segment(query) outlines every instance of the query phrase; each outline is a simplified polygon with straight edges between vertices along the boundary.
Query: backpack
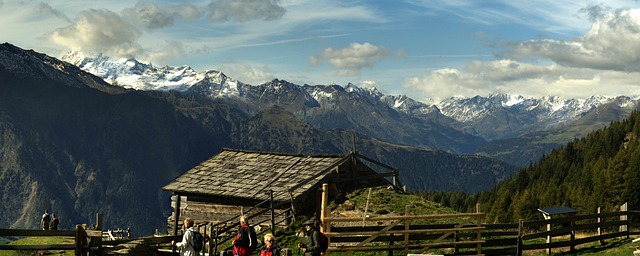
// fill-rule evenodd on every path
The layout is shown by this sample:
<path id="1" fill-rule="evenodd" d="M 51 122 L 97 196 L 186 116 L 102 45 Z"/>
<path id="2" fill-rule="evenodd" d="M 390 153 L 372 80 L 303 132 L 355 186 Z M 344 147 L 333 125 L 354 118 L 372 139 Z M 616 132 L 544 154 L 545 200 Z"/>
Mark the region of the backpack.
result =
<path id="1" fill-rule="evenodd" d="M 250 226 L 248 230 L 249 240 L 249 248 L 252 248 L 250 249 L 254 250 L 256 249 L 258 245 L 258 241 L 257 237 L 256 232 L 253 226 Z"/>
<path id="2" fill-rule="evenodd" d="M 42 221 L 45 223 L 49 223 L 51 219 L 50 215 L 49 214 L 45 214 L 44 216 L 43 214 Z"/>
<path id="3" fill-rule="evenodd" d="M 324 233 L 320 232 L 319 231 L 320 237 L 320 244 L 319 248 L 320 252 L 326 252 L 327 248 L 328 250 L 329 242 L 327 237 Z"/>
<path id="4" fill-rule="evenodd" d="M 193 247 L 196 252 L 202 251 L 204 243 L 203 242 L 203 238 L 202 234 L 196 231 L 193 231 Z"/>

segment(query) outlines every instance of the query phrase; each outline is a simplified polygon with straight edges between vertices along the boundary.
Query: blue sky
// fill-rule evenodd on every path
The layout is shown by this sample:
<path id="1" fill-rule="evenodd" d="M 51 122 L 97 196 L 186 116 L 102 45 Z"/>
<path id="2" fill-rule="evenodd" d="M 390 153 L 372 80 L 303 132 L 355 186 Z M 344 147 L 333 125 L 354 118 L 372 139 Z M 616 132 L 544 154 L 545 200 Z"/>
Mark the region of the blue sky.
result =
<path id="1" fill-rule="evenodd" d="M 0 0 L 0 41 L 58 57 L 72 50 L 103 54 L 116 57 L 133 57 L 156 66 L 177 66 L 188 65 L 199 71 L 214 69 L 244 83 L 259 84 L 277 78 L 300 84 L 328 84 L 374 86 L 384 93 L 395 95 L 403 94 L 425 102 L 456 96 L 486 96 L 493 93 L 506 93 L 534 97 L 547 95 L 584 98 L 593 95 L 640 95 L 640 8 L 640 2 L 633 0 L 613 0 L 604 2 L 527 0 L 490 1 L 474 0 L 444 1 L 418 0 L 371 1 L 265 0 L 145 1 L 96 0 L 88 1 L 60 0 L 37 1 L 20 0 Z"/>

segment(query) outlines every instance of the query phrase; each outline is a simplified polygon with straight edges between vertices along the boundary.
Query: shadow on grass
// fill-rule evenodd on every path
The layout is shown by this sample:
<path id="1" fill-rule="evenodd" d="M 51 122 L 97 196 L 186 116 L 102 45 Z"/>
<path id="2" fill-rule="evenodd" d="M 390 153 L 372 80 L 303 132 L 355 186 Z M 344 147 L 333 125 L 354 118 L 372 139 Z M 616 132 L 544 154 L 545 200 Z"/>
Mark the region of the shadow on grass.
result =
<path id="1" fill-rule="evenodd" d="M 596 253 L 616 248 L 624 247 L 624 246 L 629 244 L 632 241 L 629 239 L 621 239 L 621 240 L 606 242 L 604 244 L 600 245 L 600 244 L 593 246 L 589 246 L 581 248 L 575 249 L 574 252 L 566 252 L 554 253 L 554 255 L 576 255 L 592 253 Z"/>

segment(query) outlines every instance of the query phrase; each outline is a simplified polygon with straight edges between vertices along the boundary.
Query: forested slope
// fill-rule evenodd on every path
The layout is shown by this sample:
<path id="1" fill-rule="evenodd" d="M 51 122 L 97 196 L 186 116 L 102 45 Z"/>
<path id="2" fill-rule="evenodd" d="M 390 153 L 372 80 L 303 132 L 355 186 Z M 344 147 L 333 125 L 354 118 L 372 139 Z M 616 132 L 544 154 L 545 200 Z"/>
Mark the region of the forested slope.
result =
<path id="1" fill-rule="evenodd" d="M 576 139 L 544 156 L 536 163 L 525 168 L 487 192 L 483 192 L 472 195 L 461 193 L 433 193 L 428 195 L 429 199 L 440 202 L 453 207 L 460 211 L 466 211 L 473 208 L 476 202 L 480 203 L 483 210 L 487 212 L 487 222 L 509 222 L 524 219 L 528 220 L 541 218 L 538 208 L 566 205 L 575 209 L 582 214 L 595 213 L 599 206 L 603 212 L 615 211 L 625 202 L 629 202 L 629 209 L 640 209 L 640 112 L 635 111 L 626 119 L 619 122 L 612 122 L 609 127 L 593 132 L 582 138 Z"/>

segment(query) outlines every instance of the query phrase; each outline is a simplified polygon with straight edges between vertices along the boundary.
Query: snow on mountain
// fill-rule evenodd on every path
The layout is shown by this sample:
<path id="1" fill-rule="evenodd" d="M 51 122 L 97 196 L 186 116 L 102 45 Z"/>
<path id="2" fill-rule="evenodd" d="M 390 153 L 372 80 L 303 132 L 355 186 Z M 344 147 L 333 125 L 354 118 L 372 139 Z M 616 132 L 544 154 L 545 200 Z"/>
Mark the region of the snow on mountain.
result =
<path id="1" fill-rule="evenodd" d="M 166 91 L 170 90 L 185 91 L 190 88 L 193 84 L 205 78 L 205 74 L 196 72 L 188 66 L 176 67 L 165 66 L 160 68 L 155 67 L 150 64 L 145 64 L 131 58 L 124 58 L 114 59 L 101 55 L 93 57 L 86 56 L 79 52 L 71 52 L 60 59 L 75 65 L 86 71 L 102 78 L 109 83 L 126 88 L 140 90 L 162 90 Z"/>
<path id="2" fill-rule="evenodd" d="M 314 106 L 318 104 L 333 104 L 337 101 L 350 98 L 338 97 L 336 93 L 347 93 L 356 97 L 363 97 L 386 104 L 391 109 L 419 118 L 431 118 L 433 113 L 439 113 L 465 125 L 459 129 L 491 139 L 516 134 L 524 129 L 530 131 L 547 129 L 575 120 L 585 113 L 603 104 L 611 102 L 615 99 L 596 95 L 586 99 L 566 99 L 556 96 L 547 96 L 539 98 L 524 97 L 519 95 L 494 94 L 487 97 L 477 96 L 469 98 L 465 97 L 453 97 L 445 100 L 436 105 L 417 101 L 405 95 L 394 96 L 383 94 L 375 88 L 365 88 L 350 84 L 343 87 L 335 84 L 314 86 L 310 85 L 299 86 L 285 81 L 276 80 L 260 85 L 249 85 L 227 77 L 222 72 L 212 70 L 198 73 L 188 66 L 176 67 L 165 66 L 160 68 L 129 58 L 114 59 L 101 55 L 90 57 L 78 52 L 71 52 L 61 59 L 102 78 L 109 83 L 127 88 L 142 90 L 159 90 L 163 91 L 174 90 L 205 95 L 214 98 L 234 97 L 248 102 L 257 100 L 263 104 L 271 100 L 281 104 L 282 100 L 293 99 L 289 93 L 302 94 L 307 106 Z M 636 105 L 631 101 L 639 99 L 634 98 L 629 101 L 621 101 L 617 104 Z M 275 96 L 255 95 L 264 93 L 277 94 Z M 494 129 L 490 124 L 502 127 Z"/>
<path id="3" fill-rule="evenodd" d="M 471 122 L 494 114 L 499 110 L 532 115 L 539 122 L 548 122 L 556 124 L 562 123 L 562 120 L 571 120 L 592 109 L 611 100 L 603 96 L 593 96 L 587 99 L 566 99 L 556 96 L 546 96 L 539 98 L 528 98 L 518 95 L 494 94 L 487 97 L 477 96 L 471 98 L 461 97 L 455 97 L 449 98 L 441 102 L 439 107 L 443 114 L 453 118 L 462 123 Z"/>

